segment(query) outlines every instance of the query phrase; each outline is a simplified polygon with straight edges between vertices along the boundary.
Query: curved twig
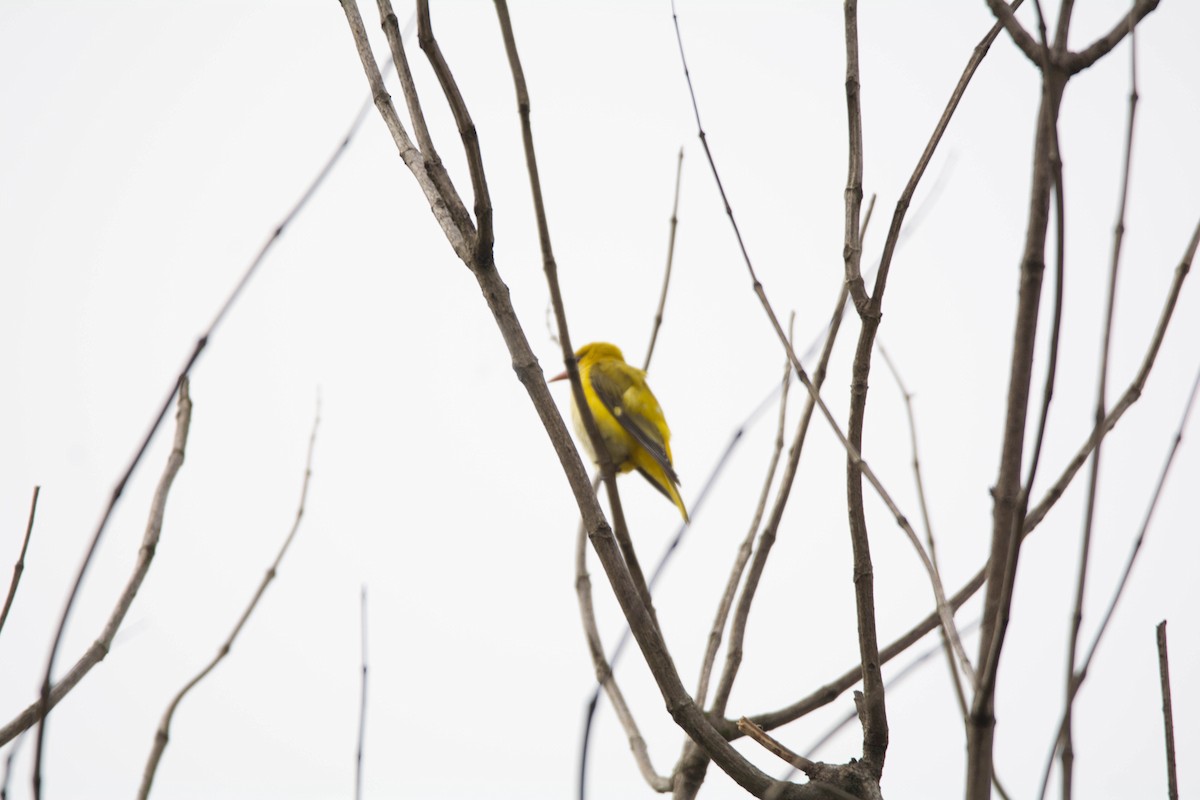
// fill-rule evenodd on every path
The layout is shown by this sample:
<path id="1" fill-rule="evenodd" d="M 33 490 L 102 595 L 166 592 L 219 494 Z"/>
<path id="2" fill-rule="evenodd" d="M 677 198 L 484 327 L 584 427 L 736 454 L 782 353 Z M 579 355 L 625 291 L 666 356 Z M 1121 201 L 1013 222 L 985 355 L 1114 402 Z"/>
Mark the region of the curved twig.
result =
<path id="1" fill-rule="evenodd" d="M 1156 635 L 1160 674 L 1160 681 L 1163 704 L 1164 729 L 1168 780 L 1168 800 L 1178 800 L 1179 796 L 1175 749 L 1175 742 L 1169 671 L 1166 630 L 1167 621 L 1163 620 L 1156 628 Z"/>
<path id="2" fill-rule="evenodd" d="M 1064 69 L 1070 74 L 1075 74 L 1089 67 L 1106 55 L 1147 15 L 1158 7 L 1160 0 L 1137 0 L 1132 8 L 1122 19 L 1117 22 L 1109 32 L 1078 53 L 1068 53 L 1064 59 Z"/>
<path id="3" fill-rule="evenodd" d="M 929 556 L 934 569 L 940 575 L 935 539 L 933 534 L 920 463 L 917 439 L 915 416 L 913 409 L 912 394 L 904 383 L 898 369 L 881 342 L 877 340 L 875 345 L 894 379 L 903 397 L 909 429 L 913 471 Z M 943 627 L 941 631 L 953 689 L 964 719 L 967 712 L 967 701 L 959 671 L 958 662 L 965 661 L 969 666 L 969 660 L 961 642 L 952 642 Z"/>
<path id="4" fill-rule="evenodd" d="M 397 18 L 389 0 L 381 0 L 377 3 L 382 25 L 389 46 L 392 62 L 396 66 L 397 74 L 419 149 L 424 159 L 425 167 L 443 198 L 460 231 L 465 235 L 470 235 L 474 226 L 458 193 L 452 182 L 436 149 L 428 128 L 407 58 L 403 43 L 417 17 L 419 9 L 415 9 L 404 32 L 400 31 Z"/>
<path id="5" fill-rule="evenodd" d="M 454 207 L 452 198 L 443 195 L 440 187 L 427 169 L 425 157 L 413 142 L 399 117 L 394 104 L 384 85 L 382 74 L 373 54 L 362 18 L 355 0 L 340 0 L 367 78 L 373 100 L 393 139 L 400 157 L 414 177 L 430 204 L 432 213 L 456 254 L 465 262 L 471 258 L 471 250 L 475 232 L 473 227 L 463 229 L 465 213 Z"/>
<path id="6" fill-rule="evenodd" d="M 848 154 L 847 183 L 844 192 L 845 213 L 843 257 L 846 283 L 855 306 L 861 315 L 866 313 L 870 302 L 860 271 L 862 250 L 860 231 L 863 173 L 863 147 L 861 115 L 857 22 L 857 0 L 845 0 L 844 5 L 844 21 L 846 52 L 845 87 L 848 124 Z"/>
<path id="7" fill-rule="evenodd" d="M 271 565 L 263 576 L 255 593 L 231 632 L 209 663 L 186 684 L 173 698 L 160 721 L 137 795 L 138 800 L 145 800 L 149 795 L 156 771 L 169 740 L 170 726 L 174 714 L 183 698 L 229 654 L 236 639 L 269 585 L 275 578 L 280 564 L 299 528 L 304 512 L 307 493 L 312 472 L 312 459 L 320 416 L 319 401 L 318 408 L 310 435 L 305 470 L 299 503 L 293 524 Z"/>
<path id="8" fill-rule="evenodd" d="M 148 571 L 154 556 L 162 529 L 166 501 L 175 478 L 184 461 L 184 452 L 190 427 L 192 405 L 188 391 L 189 384 L 186 376 L 180 379 L 178 397 L 175 435 L 172 447 L 152 500 L 148 522 L 133 571 L 114 608 L 100 636 L 66 676 L 52 687 L 45 677 L 40 699 L 4 729 L 13 731 L 5 740 L 23 730 L 35 721 L 40 721 L 37 733 L 33 782 L 35 798 L 40 796 L 41 784 L 40 769 L 46 716 L 54 706 L 92 666 L 104 658 Z M 31 718 L 23 725 L 17 726 L 27 716 Z"/>
<path id="9" fill-rule="evenodd" d="M 476 255 L 490 257 L 494 241 L 491 200 L 484 171 L 477 132 L 459 88 L 434 36 L 432 29 L 428 0 L 417 0 L 418 30 L 418 41 L 431 65 L 454 117 L 464 149 L 473 190 L 475 219 L 477 227 L 473 244 Z M 390 0 L 379 0 L 380 7 L 391 10 Z M 450 183 L 448 176 L 443 181 Z"/>
<path id="10" fill-rule="evenodd" d="M 1071 617 L 1065 680 L 1065 693 L 1068 699 L 1064 713 L 1064 722 L 1059 740 L 1063 800 L 1071 800 L 1074 762 L 1073 733 L 1073 700 L 1076 695 L 1076 668 L 1091 545 L 1093 534 L 1103 442 L 1098 442 L 1091 456 L 1073 608 Z M 1106 414 L 1108 376 L 1118 274 L 1124 233 L 1137 103 L 1136 32 L 1131 32 L 1131 82 L 1120 195 L 1106 293 L 1105 313 L 1096 394 L 1094 424 L 1099 424 Z M 1058 215 L 1061 224 L 1061 201 Z M 1061 162 L 1059 172 L 1061 182 Z"/>
<path id="11" fill-rule="evenodd" d="M 680 147 L 678 154 L 673 206 L 670 221 L 668 249 L 662 287 L 652 329 L 650 340 L 642 367 L 642 371 L 648 371 L 650 362 L 655 348 L 658 334 L 662 324 L 666 300 L 671 276 L 678 223 L 678 212 L 684 150 Z"/>
<path id="12" fill-rule="evenodd" d="M 645 741 L 615 679 L 611 665 L 606 658 L 597 625 L 592 600 L 591 583 L 586 564 L 587 542 L 587 529 L 581 523 L 577 537 L 575 565 L 576 569 L 576 592 L 584 631 L 598 684 L 604 689 L 624 730 L 639 770 L 649 786 L 656 792 L 668 792 L 672 788 L 670 779 L 660 775 L 653 768 Z M 586 745 L 590 730 L 590 724 L 585 730 L 580 769 L 580 796 L 584 797 L 584 778 L 588 751 Z M 598 488 L 599 482 L 598 477 L 592 484 Z"/>
<path id="13" fill-rule="evenodd" d="M 24 568 L 25 557 L 33 529 L 38 499 L 40 492 L 40 486 L 34 486 L 26 530 L 19 555 L 13 569 L 13 574 L 3 608 L 0 612 L 0 631 L 2 631 L 15 597 Z"/>

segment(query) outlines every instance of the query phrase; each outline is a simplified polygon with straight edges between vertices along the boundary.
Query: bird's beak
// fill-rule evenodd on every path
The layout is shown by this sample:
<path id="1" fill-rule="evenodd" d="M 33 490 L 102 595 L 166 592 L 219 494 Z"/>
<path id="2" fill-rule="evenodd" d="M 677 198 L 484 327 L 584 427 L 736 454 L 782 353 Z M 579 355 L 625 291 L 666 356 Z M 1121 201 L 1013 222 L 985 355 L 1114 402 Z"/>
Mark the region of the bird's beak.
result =
<path id="1" fill-rule="evenodd" d="M 554 382 L 567 379 L 569 377 L 568 373 L 565 369 L 564 371 L 553 377 L 549 378 L 547 382 Z"/>

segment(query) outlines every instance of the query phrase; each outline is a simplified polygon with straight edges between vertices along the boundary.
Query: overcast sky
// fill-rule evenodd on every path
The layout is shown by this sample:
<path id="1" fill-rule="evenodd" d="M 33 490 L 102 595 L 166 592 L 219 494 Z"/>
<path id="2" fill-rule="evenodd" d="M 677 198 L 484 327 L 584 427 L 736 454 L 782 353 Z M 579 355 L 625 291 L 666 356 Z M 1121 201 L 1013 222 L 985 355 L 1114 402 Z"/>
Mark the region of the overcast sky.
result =
<path id="1" fill-rule="evenodd" d="M 455 257 L 373 111 L 335 170 L 272 251 L 193 370 L 194 424 L 153 567 L 109 655 L 51 715 L 44 768 L 46 798 L 132 797 L 165 705 L 227 637 L 294 520 L 318 395 L 322 412 L 306 515 L 280 572 L 227 660 L 182 703 L 155 785 L 158 798 L 348 797 L 353 790 L 360 678 L 359 591 L 369 590 L 369 686 L 364 797 L 561 798 L 574 795 L 582 710 L 594 682 L 573 592 L 576 506 L 472 276 Z M 17 558 L 33 485 L 43 488 L 20 591 L 0 639 L 0 726 L 35 698 L 55 624 L 97 519 L 189 351 L 255 253 L 342 139 L 368 89 L 337 3 L 87 3 L 15 1 L 0 6 L 0 571 Z M 572 4 L 516 1 L 511 11 L 532 98 L 534 133 L 573 341 L 612 340 L 640 364 L 658 299 L 679 147 L 685 148 L 674 279 L 649 379 L 669 419 L 684 499 L 691 504 L 733 434 L 780 380 L 783 354 L 757 301 L 699 145 L 666 2 Z M 1035 69 L 1003 35 L 973 81 L 921 187 L 889 281 L 880 336 L 913 392 L 924 475 L 947 591 L 957 590 L 986 560 L 1039 87 Z M 707 133 L 756 268 L 778 313 L 796 312 L 796 339 L 807 346 L 827 323 L 841 281 L 846 151 L 842 8 L 837 2 L 682 3 L 678 10 Z M 1200 619 L 1197 431 L 1192 423 L 1128 588 L 1076 708 L 1077 793 L 1090 799 L 1166 795 L 1154 624 L 1168 618 L 1182 795 L 1200 789 Z M 1200 211 L 1200 7 L 1168 0 L 1138 30 L 1139 114 L 1109 384 L 1113 399 L 1135 374 Z M 842 454 L 826 423 L 815 420 L 784 522 L 753 611 L 731 717 L 780 708 L 855 665 L 857 652 Z M 1060 370 L 1035 500 L 1057 476 L 1089 432 L 1129 91 L 1130 49 L 1126 44 L 1068 85 L 1062 116 L 1068 256 Z M 897 198 L 967 58 L 992 21 L 978 2 L 860 5 L 865 194 L 879 194 L 863 264 L 875 264 Z M 1083 473 L 1024 548 L 998 698 L 996 768 L 1015 798 L 1034 795 L 1059 715 L 1085 485 Z M 434 3 L 434 27 L 477 124 L 495 208 L 497 265 L 546 374 L 559 372 L 510 76 L 490 3 Z M 1083 630 L 1089 643 L 1137 533 L 1200 361 L 1200 290 L 1187 284 L 1145 393 L 1106 442 Z M 686 686 L 692 687 L 719 595 L 765 477 L 777 418 L 774 405 L 748 428 L 659 588 L 658 615 Z M 960 796 L 965 743 L 944 660 L 937 659 L 887 694 L 892 739 L 882 788 L 889 799 Z M 167 420 L 113 516 L 62 643 L 58 675 L 96 638 L 130 572 L 172 436 Z M 927 579 L 904 536 L 873 494 L 867 501 L 882 641 L 891 641 L 933 607 Z M 876 357 L 863 452 L 910 520 L 919 520 L 902 395 Z M 635 652 L 617 670 L 659 772 L 670 772 L 683 741 Z M 607 703 L 596 720 L 590 798 L 649 796 Z M 637 476 L 622 478 L 622 495 L 643 563 L 652 562 L 676 530 L 678 512 Z M 456 131 L 415 43 L 410 57 L 441 152 L 465 195 L 470 191 Z M 844 421 L 856 323 L 846 322 L 823 393 Z M 1077 7 L 1071 43 L 1080 48 L 1113 25 L 1128 4 L 1097 0 Z M 799 752 L 853 707 L 850 695 L 776 733 Z M 601 635 L 614 643 L 622 620 L 592 559 Z M 853 727 L 813 755 L 837 763 L 861 755 L 861 734 Z M 30 797 L 31 740 L 16 756 L 10 797 Z M 1041 395 L 1051 298 L 1047 279 L 1034 388 Z M 713 767 L 703 797 L 743 796 Z M 783 764 L 750 743 L 737 743 L 763 769 L 781 774 Z M 382 54 L 373 3 L 362 12 Z M 934 638 L 884 668 L 892 676 Z M 793 392 L 788 437 L 801 406 Z"/>

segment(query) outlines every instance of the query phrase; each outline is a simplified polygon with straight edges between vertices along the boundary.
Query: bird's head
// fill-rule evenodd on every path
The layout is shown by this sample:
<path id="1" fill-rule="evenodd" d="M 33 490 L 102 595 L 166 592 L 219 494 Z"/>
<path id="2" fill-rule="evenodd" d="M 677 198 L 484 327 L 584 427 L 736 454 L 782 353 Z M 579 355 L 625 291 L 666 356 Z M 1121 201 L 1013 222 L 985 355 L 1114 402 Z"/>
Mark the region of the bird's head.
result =
<path id="1" fill-rule="evenodd" d="M 581 347 L 576 351 L 575 356 L 578 364 L 583 368 L 602 360 L 614 359 L 624 363 L 623 353 L 617 346 L 606 342 L 592 342 Z M 550 378 L 548 382 L 563 380 L 568 377 L 568 373 L 565 369 L 562 373 Z"/>

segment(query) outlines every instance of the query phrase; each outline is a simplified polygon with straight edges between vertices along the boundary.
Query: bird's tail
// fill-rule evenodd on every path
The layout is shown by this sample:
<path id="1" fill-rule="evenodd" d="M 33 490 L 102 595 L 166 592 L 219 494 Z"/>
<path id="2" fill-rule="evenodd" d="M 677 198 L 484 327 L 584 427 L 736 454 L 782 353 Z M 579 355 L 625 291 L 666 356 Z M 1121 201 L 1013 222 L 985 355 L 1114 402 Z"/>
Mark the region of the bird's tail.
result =
<path id="1" fill-rule="evenodd" d="M 651 458 L 647 457 L 644 463 L 638 463 L 637 468 L 643 477 L 675 504 L 679 510 L 685 522 L 690 523 L 688 512 L 675 484 L 667 475 L 661 466 Z"/>

